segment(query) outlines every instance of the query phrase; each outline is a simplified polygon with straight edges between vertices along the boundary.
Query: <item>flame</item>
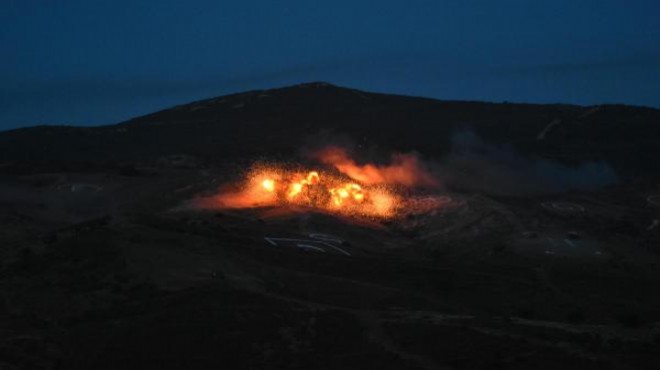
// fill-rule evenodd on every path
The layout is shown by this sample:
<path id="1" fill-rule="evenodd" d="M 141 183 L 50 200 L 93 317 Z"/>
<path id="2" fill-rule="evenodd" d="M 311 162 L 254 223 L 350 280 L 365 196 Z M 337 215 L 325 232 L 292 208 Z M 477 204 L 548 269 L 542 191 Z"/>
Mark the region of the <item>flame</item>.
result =
<path id="1" fill-rule="evenodd" d="M 282 176 L 278 173 L 273 171 L 261 170 L 256 170 L 249 173 L 245 184 L 240 191 L 224 191 L 215 197 L 215 203 L 228 208 L 245 208 L 263 205 L 273 204 L 277 199 L 278 181 Z"/>
<path id="2" fill-rule="evenodd" d="M 396 154 L 389 165 L 359 164 L 348 156 L 347 152 L 342 148 L 331 146 L 319 151 L 316 156 L 324 164 L 333 166 L 336 171 L 308 170 L 294 170 L 284 165 L 256 165 L 248 172 L 245 180 L 238 191 L 225 191 L 214 197 L 213 202 L 223 208 L 241 208 L 280 205 L 281 206 L 292 205 L 319 209 L 325 211 L 360 216 L 387 218 L 404 215 L 417 207 L 394 190 L 404 187 L 434 187 L 438 185 L 438 180 L 426 170 L 418 157 L 412 154 Z"/>
<path id="3" fill-rule="evenodd" d="M 359 203 L 363 202 L 365 198 L 362 188 L 360 185 L 353 183 L 348 183 L 338 188 L 330 188 L 329 191 L 331 195 L 332 199 L 332 203 L 336 206 L 341 206 L 347 201 L 353 201 Z"/>
<path id="4" fill-rule="evenodd" d="M 288 198 L 292 199 L 296 197 L 304 190 L 306 186 L 315 185 L 319 183 L 320 179 L 319 175 L 317 171 L 310 171 L 304 179 L 297 182 L 292 182 L 289 186 Z"/>
<path id="5" fill-rule="evenodd" d="M 275 191 L 275 180 L 268 178 L 266 179 L 264 179 L 261 184 L 262 184 L 263 189 L 267 190 L 266 191 L 271 193 Z"/>
<path id="6" fill-rule="evenodd" d="M 315 156 L 323 163 L 334 166 L 338 171 L 363 184 L 367 185 L 382 184 L 401 185 L 409 187 L 437 187 L 439 184 L 438 180 L 426 170 L 416 155 L 412 154 L 396 154 L 392 156 L 392 163 L 389 165 L 380 165 L 371 164 L 359 165 L 352 159 L 348 155 L 345 149 L 334 146 L 329 146 L 317 152 Z"/>
<path id="7" fill-rule="evenodd" d="M 398 195 L 382 186 L 363 185 L 353 181 L 347 181 L 341 176 L 315 171 L 301 172 L 287 170 L 282 166 L 254 167 L 248 174 L 245 182 L 240 191 L 232 192 L 224 192 L 216 196 L 215 200 L 218 205 L 229 208 L 243 208 L 274 205 L 284 205 L 289 204 L 310 207 L 328 211 L 354 215 L 369 216 L 387 218 L 395 215 L 399 202 Z"/>

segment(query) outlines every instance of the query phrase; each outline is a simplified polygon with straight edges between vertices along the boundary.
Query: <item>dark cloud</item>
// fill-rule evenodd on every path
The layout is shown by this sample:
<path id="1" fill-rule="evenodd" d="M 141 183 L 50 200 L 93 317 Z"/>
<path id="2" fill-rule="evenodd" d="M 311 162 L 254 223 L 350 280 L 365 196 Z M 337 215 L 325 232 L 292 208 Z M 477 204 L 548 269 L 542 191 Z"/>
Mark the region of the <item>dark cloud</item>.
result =
<path id="1" fill-rule="evenodd" d="M 514 196 L 553 193 L 574 190 L 591 190 L 618 183 L 618 177 L 614 170 L 605 162 L 588 161 L 572 166 L 545 159 L 535 159 L 523 157 L 511 147 L 487 143 L 470 130 L 458 131 L 453 135 L 451 152 L 440 165 L 436 167 L 444 184 L 450 188 L 467 191 L 476 191 L 490 194 Z"/>

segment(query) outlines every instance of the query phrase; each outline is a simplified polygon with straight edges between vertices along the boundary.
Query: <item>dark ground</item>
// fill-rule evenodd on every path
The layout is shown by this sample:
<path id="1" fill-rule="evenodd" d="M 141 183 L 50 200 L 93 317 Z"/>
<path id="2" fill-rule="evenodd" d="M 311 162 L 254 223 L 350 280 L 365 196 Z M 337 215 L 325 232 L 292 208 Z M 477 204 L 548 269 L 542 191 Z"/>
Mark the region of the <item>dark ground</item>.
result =
<path id="1" fill-rule="evenodd" d="M 660 356 L 660 227 L 654 222 L 660 215 L 660 173 L 660 111 L 639 107 L 497 104 L 453 102 L 366 93 L 317 83 L 282 89 L 244 93 L 180 106 L 116 125 L 96 128 L 42 127 L 0 132 L 0 369 L 444 369 L 655 369 Z M 440 211 L 388 222 L 346 219 L 299 209 L 273 209 L 192 211 L 180 205 L 195 196 L 213 193 L 220 184 L 236 179 L 238 169 L 256 159 L 298 159 L 307 146 L 348 137 L 372 159 L 396 151 L 417 151 L 427 159 L 441 162 L 450 153 L 452 132 L 467 128 L 495 145 L 509 145 L 524 158 L 551 160 L 569 167 L 587 161 L 606 161 L 620 177 L 617 183 L 595 189 L 503 195 L 450 186 L 443 188 L 449 202 Z M 344 242 L 337 245 L 351 254 L 310 252 L 287 245 L 271 246 L 263 237 L 309 238 L 312 233 L 332 234 Z M 538 135 L 554 120 L 560 120 L 540 140 Z"/>

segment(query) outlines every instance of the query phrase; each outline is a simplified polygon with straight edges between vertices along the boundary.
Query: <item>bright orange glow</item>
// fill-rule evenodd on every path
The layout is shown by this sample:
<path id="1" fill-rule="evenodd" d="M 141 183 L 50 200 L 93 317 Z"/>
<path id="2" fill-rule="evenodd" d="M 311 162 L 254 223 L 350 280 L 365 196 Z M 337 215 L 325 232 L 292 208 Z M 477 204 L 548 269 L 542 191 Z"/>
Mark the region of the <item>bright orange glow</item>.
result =
<path id="1" fill-rule="evenodd" d="M 372 203 L 374 208 L 374 212 L 378 214 L 390 214 L 393 212 L 395 205 L 395 201 L 388 193 L 380 191 L 376 191 L 371 194 Z"/>
<path id="2" fill-rule="evenodd" d="M 300 183 L 293 183 L 292 185 L 291 183 L 290 189 L 287 195 L 290 198 L 294 198 L 299 195 L 302 191 L 304 186 L 304 184 Z"/>
<path id="3" fill-rule="evenodd" d="M 343 176 L 315 171 L 304 172 L 288 170 L 283 166 L 271 166 L 267 167 L 255 167 L 248 173 L 245 183 L 241 186 L 239 191 L 231 192 L 223 192 L 215 197 L 215 203 L 221 207 L 230 208 L 243 208 L 276 205 L 294 205 L 310 207 L 326 211 L 361 216 L 389 218 L 394 216 L 399 203 L 399 198 L 393 191 L 382 186 L 361 185 L 353 181 L 348 181 Z"/>
<path id="4" fill-rule="evenodd" d="M 310 171 L 306 179 L 308 184 L 317 184 L 319 181 L 320 183 L 320 178 L 318 172 L 314 171 Z"/>
<path id="5" fill-rule="evenodd" d="M 240 191 L 224 191 L 215 197 L 215 203 L 220 206 L 230 208 L 245 208 L 273 204 L 277 199 L 278 182 L 281 177 L 280 172 L 264 169 L 258 169 L 250 172 L 245 182 Z"/>
<path id="6" fill-rule="evenodd" d="M 383 184 L 396 185 L 394 184 L 410 187 L 437 187 L 439 184 L 438 180 L 427 170 L 424 167 L 417 156 L 413 154 L 397 154 L 392 156 L 392 163 L 388 165 L 365 164 L 361 165 L 357 164 L 353 159 L 349 157 L 345 149 L 333 146 L 329 146 L 317 152 L 316 157 L 323 163 L 334 166 L 338 171 L 363 184 L 368 185 Z"/>
<path id="7" fill-rule="evenodd" d="M 266 179 L 262 181 L 262 186 L 266 191 L 270 192 L 274 192 L 275 190 L 275 181 L 272 179 Z"/>

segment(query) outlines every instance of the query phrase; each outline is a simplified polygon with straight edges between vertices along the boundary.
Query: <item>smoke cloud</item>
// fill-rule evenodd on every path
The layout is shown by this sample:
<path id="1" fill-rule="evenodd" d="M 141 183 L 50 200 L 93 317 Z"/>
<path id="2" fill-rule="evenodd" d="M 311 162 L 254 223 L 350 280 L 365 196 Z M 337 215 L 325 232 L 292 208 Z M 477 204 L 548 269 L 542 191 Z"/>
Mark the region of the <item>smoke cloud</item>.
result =
<path id="1" fill-rule="evenodd" d="M 572 167 L 552 160 L 526 158 L 517 153 L 510 147 L 491 144 L 484 141 L 471 131 L 464 130 L 455 133 L 452 138 L 452 151 L 437 168 L 443 182 L 447 187 L 457 190 L 477 191 L 497 195 L 528 195 L 554 193 L 573 190 L 591 190 L 618 183 L 618 177 L 614 170 L 604 161 L 586 161 Z"/>
<path id="2" fill-rule="evenodd" d="M 390 164 L 383 165 L 370 163 L 364 164 L 359 164 L 353 159 L 348 154 L 344 148 L 336 146 L 328 146 L 314 153 L 314 157 L 323 163 L 334 167 L 339 171 L 355 180 L 367 185 L 386 184 L 401 185 L 409 187 L 437 187 L 439 182 L 426 168 L 419 158 L 414 154 L 396 154 L 392 155 Z"/>
<path id="3" fill-rule="evenodd" d="M 479 192 L 485 194 L 507 196 L 525 196 L 558 193 L 568 191 L 588 191 L 619 183 L 619 178 L 613 168 L 605 161 L 585 161 L 570 165 L 555 160 L 531 158 L 522 155 L 511 146 L 491 143 L 484 140 L 471 130 L 467 129 L 453 132 L 449 154 L 437 160 L 424 160 L 414 153 L 395 154 L 389 155 L 389 162 L 383 161 L 382 152 L 375 147 L 370 148 L 366 143 L 356 142 L 348 136 L 325 132 L 314 136 L 302 154 L 306 157 L 319 161 L 366 185 L 389 184 L 411 187 L 437 188 L 441 186 L 447 190 Z M 358 148 L 361 154 L 370 153 L 369 158 L 379 158 L 379 160 L 366 162 L 355 158 L 347 148 Z"/>

